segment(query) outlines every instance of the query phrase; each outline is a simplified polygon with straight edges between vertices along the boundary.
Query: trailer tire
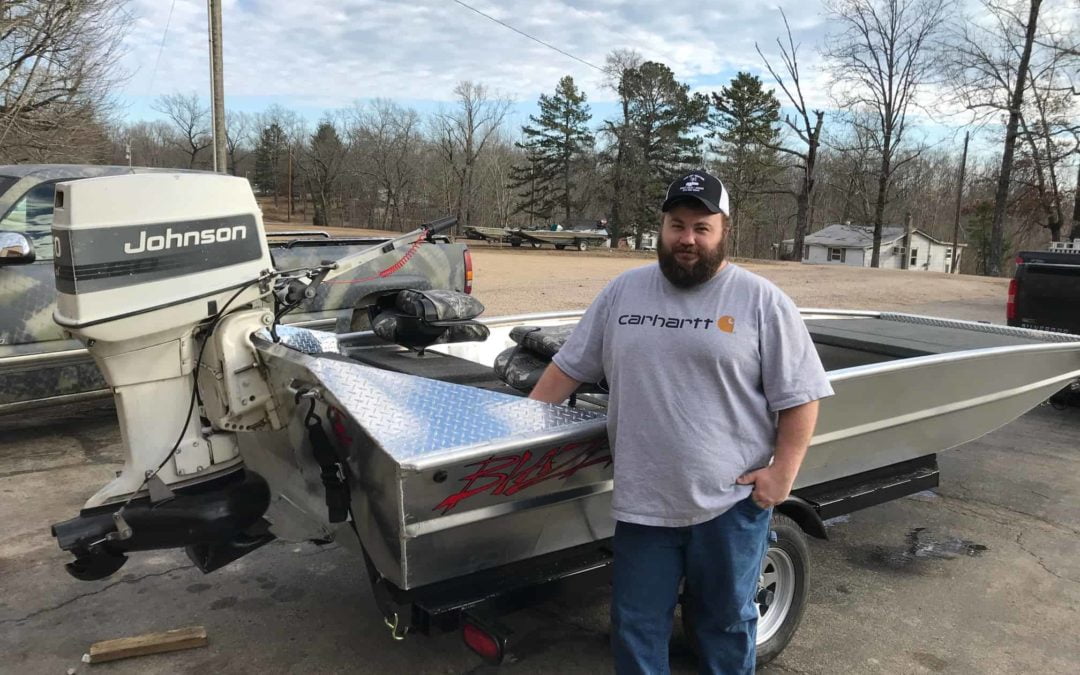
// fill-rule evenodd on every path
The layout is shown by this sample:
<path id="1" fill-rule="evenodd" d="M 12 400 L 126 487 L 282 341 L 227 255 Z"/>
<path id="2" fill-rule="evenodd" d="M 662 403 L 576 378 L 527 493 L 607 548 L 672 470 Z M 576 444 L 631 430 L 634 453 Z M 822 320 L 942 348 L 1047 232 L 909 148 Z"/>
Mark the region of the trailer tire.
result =
<path id="1" fill-rule="evenodd" d="M 809 586 L 810 552 L 803 532 L 793 520 L 781 514 L 774 514 L 771 526 L 770 539 L 759 586 L 759 618 L 757 640 L 757 662 L 759 666 L 768 663 L 781 653 L 795 635 L 804 613 Z M 688 603 L 683 603 L 681 610 L 683 629 L 692 648 L 696 650 L 697 646 L 694 636 L 694 618 Z M 763 600 L 769 600 L 769 605 L 763 605 Z M 770 616 L 775 610 L 782 613 Z"/>
<path id="2" fill-rule="evenodd" d="M 520 247 L 522 243 L 523 242 L 519 239 L 510 239 L 509 242 L 512 247 Z"/>
<path id="3" fill-rule="evenodd" d="M 542 244 L 541 242 L 534 242 L 536 241 L 532 242 L 531 243 L 532 248 L 537 249 L 541 248 Z"/>
<path id="4" fill-rule="evenodd" d="M 576 243 L 577 250 L 583 252 L 588 249 L 588 242 L 585 240 L 578 240 Z"/>

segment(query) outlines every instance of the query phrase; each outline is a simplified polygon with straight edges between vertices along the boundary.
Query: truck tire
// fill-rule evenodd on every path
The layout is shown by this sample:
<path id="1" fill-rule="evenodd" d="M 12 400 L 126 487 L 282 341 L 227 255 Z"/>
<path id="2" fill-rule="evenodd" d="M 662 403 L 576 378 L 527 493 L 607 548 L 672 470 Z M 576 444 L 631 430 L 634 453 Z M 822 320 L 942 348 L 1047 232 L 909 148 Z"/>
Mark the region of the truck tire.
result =
<path id="1" fill-rule="evenodd" d="M 804 534 L 795 522 L 786 516 L 775 513 L 772 519 L 769 545 L 759 582 L 758 595 L 759 620 L 757 630 L 757 662 L 759 666 L 767 663 L 780 654 L 794 636 L 803 616 L 809 587 L 810 553 Z M 683 628 L 690 645 L 696 650 L 696 641 L 694 637 L 694 616 L 685 602 L 681 607 Z"/>
<path id="2" fill-rule="evenodd" d="M 588 248 L 588 242 L 585 240 L 578 240 L 576 243 L 576 247 L 578 251 L 585 252 Z"/>
<path id="3" fill-rule="evenodd" d="M 520 247 L 522 243 L 522 240 L 516 238 L 512 238 L 508 241 L 512 247 Z"/>

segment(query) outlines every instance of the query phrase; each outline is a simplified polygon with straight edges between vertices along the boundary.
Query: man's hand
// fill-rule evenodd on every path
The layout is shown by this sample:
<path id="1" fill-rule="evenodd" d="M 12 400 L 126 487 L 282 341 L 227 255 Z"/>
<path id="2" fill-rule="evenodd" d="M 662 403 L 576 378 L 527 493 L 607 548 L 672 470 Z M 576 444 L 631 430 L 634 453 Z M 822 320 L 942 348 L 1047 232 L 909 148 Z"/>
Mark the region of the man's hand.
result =
<path id="1" fill-rule="evenodd" d="M 751 497 L 755 503 L 763 509 L 775 506 L 786 500 L 789 495 L 810 442 L 816 422 L 818 407 L 818 401 L 812 401 L 807 403 L 780 411 L 778 416 L 777 439 L 772 464 L 768 467 L 750 472 L 739 477 L 736 482 L 741 485 L 755 485 Z"/>
<path id="2" fill-rule="evenodd" d="M 764 509 L 771 508 L 785 501 L 789 495 L 795 479 L 795 473 L 786 471 L 774 464 L 768 467 L 750 472 L 739 477 L 736 482 L 741 485 L 753 485 L 754 487 L 751 497 L 755 504 Z"/>

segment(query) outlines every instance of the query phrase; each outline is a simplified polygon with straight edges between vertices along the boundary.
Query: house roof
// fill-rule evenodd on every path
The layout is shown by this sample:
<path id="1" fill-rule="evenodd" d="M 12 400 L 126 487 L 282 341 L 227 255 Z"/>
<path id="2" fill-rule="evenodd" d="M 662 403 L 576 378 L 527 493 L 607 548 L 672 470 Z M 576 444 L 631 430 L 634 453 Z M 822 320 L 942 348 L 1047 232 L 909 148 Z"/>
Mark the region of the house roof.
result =
<path id="1" fill-rule="evenodd" d="M 845 248 L 873 248 L 873 226 L 863 225 L 833 224 L 805 237 L 804 241 L 805 245 L 814 245 Z M 892 245 L 904 237 L 904 228 L 899 226 L 886 226 L 882 228 L 881 245 Z M 945 242 L 931 236 L 920 230 L 916 229 L 912 233 L 917 233 L 939 244 L 951 246 L 951 242 Z M 967 244 L 959 244 L 961 248 Z"/>
<path id="2" fill-rule="evenodd" d="M 837 247 L 862 248 L 873 247 L 873 226 L 834 224 L 805 237 L 804 243 L 808 245 L 817 245 Z M 882 229 L 881 244 L 889 244 L 904 236 L 904 228 L 887 226 Z"/>

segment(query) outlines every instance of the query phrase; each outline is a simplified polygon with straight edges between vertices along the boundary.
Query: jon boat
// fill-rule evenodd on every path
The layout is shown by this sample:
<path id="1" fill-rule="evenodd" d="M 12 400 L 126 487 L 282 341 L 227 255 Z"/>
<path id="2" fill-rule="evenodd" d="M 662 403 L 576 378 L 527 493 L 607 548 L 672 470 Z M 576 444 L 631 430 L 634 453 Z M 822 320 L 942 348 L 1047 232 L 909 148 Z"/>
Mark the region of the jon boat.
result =
<path id="1" fill-rule="evenodd" d="M 578 408 L 554 407 L 521 398 L 492 372 L 497 357 L 516 345 L 509 335 L 515 327 L 565 328 L 579 321 L 580 311 L 483 319 L 491 334 L 488 340 L 431 346 L 423 355 L 381 341 L 369 332 L 319 338 L 341 354 L 333 357 L 306 354 L 279 344 L 259 343 L 259 350 L 280 386 L 296 390 L 298 381 L 320 392 L 321 405 L 341 423 L 350 463 L 362 486 L 351 495 L 361 537 L 379 572 L 399 588 L 408 589 L 609 537 L 614 526 L 609 514 L 611 471 L 606 440 L 603 396 L 583 395 Z M 807 309 L 801 311 L 837 395 L 822 401 L 819 423 L 795 490 L 803 494 L 888 467 L 906 465 L 928 471 L 919 461 L 984 435 L 1023 414 L 1080 376 L 1080 343 L 1070 336 L 978 323 L 894 313 Z M 320 487 L 270 465 L 270 457 L 290 454 L 289 439 L 281 434 L 246 434 L 240 437 L 244 461 L 293 504 L 305 495 L 314 505 L 323 503 Z M 815 502 L 822 518 L 831 515 L 827 502 Z"/>
<path id="2" fill-rule="evenodd" d="M 508 230 L 504 228 L 499 228 L 475 226 L 470 226 L 465 229 L 467 234 L 471 233 L 482 239 L 497 242 L 501 242 L 511 235 Z"/>
<path id="3" fill-rule="evenodd" d="M 542 244 L 550 244 L 559 249 L 572 247 L 582 251 L 587 250 L 590 246 L 597 247 L 603 246 L 608 239 L 608 235 L 596 232 L 567 230 L 559 231 L 531 230 L 518 230 L 513 233 L 525 240 L 532 242 L 534 246 Z"/>

